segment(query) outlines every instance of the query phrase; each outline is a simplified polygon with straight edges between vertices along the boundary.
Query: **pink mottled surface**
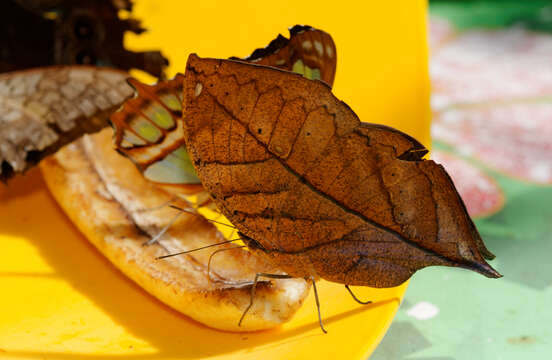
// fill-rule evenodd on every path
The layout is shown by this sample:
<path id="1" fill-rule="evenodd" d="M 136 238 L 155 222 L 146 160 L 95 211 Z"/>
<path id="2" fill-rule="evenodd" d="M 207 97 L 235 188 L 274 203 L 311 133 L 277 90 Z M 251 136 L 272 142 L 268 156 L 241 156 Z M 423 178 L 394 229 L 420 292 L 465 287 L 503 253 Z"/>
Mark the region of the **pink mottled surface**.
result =
<path id="1" fill-rule="evenodd" d="M 520 29 L 513 29 L 498 31 L 469 31 L 462 33 L 434 51 L 431 60 L 430 71 L 432 82 L 432 107 L 437 110 L 459 103 L 478 103 L 492 101 L 514 100 L 552 95 L 552 37 L 535 33 Z"/>
<path id="2" fill-rule="evenodd" d="M 430 63 L 432 82 L 432 107 L 434 114 L 432 129 L 432 139 L 454 146 L 457 152 L 476 158 L 487 166 L 511 177 L 540 184 L 552 184 L 552 36 L 515 28 L 493 31 L 477 30 L 460 33 L 450 38 L 433 52 Z M 430 26 L 430 39 L 438 38 L 442 31 L 444 19 L 436 22 L 432 19 Z"/>
<path id="3" fill-rule="evenodd" d="M 512 177 L 543 184 L 552 183 L 552 103 L 530 102 L 532 103 L 521 103 L 503 104 L 491 106 L 471 107 L 452 109 L 436 114 L 432 128 L 432 134 L 435 139 L 451 144 L 460 152 L 478 158 L 490 167 L 505 173 Z"/>
<path id="4" fill-rule="evenodd" d="M 469 214 L 473 217 L 481 217 L 488 216 L 496 212 L 502 208 L 504 204 L 504 197 L 502 191 L 494 180 L 488 176 L 478 168 L 474 166 L 470 163 L 452 154 L 440 151 L 433 151 L 431 158 L 437 162 L 443 165 L 451 177 L 461 196 L 464 201 Z"/>
<path id="5" fill-rule="evenodd" d="M 429 46 L 432 51 L 436 50 L 440 46 L 447 42 L 447 40 L 451 39 L 456 32 L 454 28 L 447 20 L 435 17 L 431 17 L 429 23 Z"/>

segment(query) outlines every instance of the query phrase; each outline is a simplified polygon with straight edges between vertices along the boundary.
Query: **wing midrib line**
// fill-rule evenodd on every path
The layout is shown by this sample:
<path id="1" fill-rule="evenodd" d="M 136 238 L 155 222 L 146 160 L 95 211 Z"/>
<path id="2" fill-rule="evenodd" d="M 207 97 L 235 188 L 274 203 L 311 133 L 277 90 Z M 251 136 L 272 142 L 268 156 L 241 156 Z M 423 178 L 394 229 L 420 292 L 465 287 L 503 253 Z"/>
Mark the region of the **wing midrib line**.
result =
<path id="1" fill-rule="evenodd" d="M 348 213 L 357 217 L 363 221 L 375 227 L 392 235 L 399 240 L 426 253 L 436 257 L 448 263 L 453 263 L 453 261 L 442 255 L 430 249 L 428 249 L 410 240 L 403 237 L 400 233 L 372 220 L 355 210 L 348 207 L 336 199 L 318 189 L 303 176 L 299 174 L 293 169 L 285 163 L 275 154 L 268 149 L 261 141 L 257 139 L 246 124 L 234 116 L 228 108 L 219 102 L 217 98 L 207 91 L 207 93 L 220 108 L 224 110 L 231 118 L 239 123 L 245 128 L 247 133 L 254 138 L 257 143 L 261 146 L 277 160 L 283 168 L 297 178 L 300 182 L 304 184 L 312 191 L 316 194 L 326 199 L 347 213 Z M 197 76 L 199 73 L 194 67 L 189 67 L 189 70 L 193 71 Z M 256 85 L 256 80 L 254 80 L 256 89 L 259 96 L 263 94 L 261 93 Z M 241 86 L 239 82 L 235 79 L 238 86 Z M 219 76 L 221 75 L 217 72 L 214 72 Z M 229 76 L 236 77 L 233 74 Z"/>

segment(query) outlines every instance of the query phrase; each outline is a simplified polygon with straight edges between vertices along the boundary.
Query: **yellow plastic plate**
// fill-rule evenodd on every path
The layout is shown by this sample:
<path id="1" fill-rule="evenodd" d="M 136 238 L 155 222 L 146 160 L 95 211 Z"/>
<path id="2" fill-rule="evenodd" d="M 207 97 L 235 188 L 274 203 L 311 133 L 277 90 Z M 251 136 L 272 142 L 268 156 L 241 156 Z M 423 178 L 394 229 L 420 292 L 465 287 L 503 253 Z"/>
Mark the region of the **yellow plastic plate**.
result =
<path id="1" fill-rule="evenodd" d="M 123 275 L 89 244 L 62 212 L 47 191 L 39 171 L 35 169 L 11 182 L 9 187 L 0 186 L 0 359 L 205 359 L 366 359 L 382 338 L 396 311 L 407 286 L 385 289 L 353 288 L 359 298 L 373 300 L 374 304 L 363 306 L 355 303 L 342 285 L 319 282 L 322 315 L 329 334 L 324 335 L 318 325 L 315 302 L 311 295 L 292 321 L 274 330 L 247 334 L 227 333 L 210 329 L 183 316 L 159 302 Z M 204 57 L 248 56 L 255 48 L 264 46 L 280 32 L 287 36 L 287 26 L 306 23 L 331 33 L 337 45 L 338 61 L 334 93 L 349 104 L 363 121 L 383 123 L 402 129 L 427 144 L 429 139 L 429 83 L 427 71 L 426 0 L 341 2 L 329 1 L 201 1 L 137 0 L 134 13 L 150 31 L 140 36 L 129 35 L 125 40 L 135 50 L 161 49 L 171 60 L 169 75 L 184 71 L 188 53 L 195 52 Z"/>
<path id="2" fill-rule="evenodd" d="M 67 218 L 50 195 L 38 170 L 35 169 L 0 189 L 0 303 L 0 359 L 117 359 L 121 357 L 147 359 L 202 359 L 210 357 L 217 359 L 366 359 L 382 338 L 394 315 L 407 286 L 386 289 L 353 288 L 360 298 L 374 300 L 373 304 L 364 306 L 357 304 L 342 285 L 319 282 L 322 313 L 328 334 L 323 334 L 319 327 L 312 293 L 291 322 L 273 330 L 254 333 L 231 333 L 214 330 L 193 321 L 162 304 L 128 279 L 91 246 Z"/>

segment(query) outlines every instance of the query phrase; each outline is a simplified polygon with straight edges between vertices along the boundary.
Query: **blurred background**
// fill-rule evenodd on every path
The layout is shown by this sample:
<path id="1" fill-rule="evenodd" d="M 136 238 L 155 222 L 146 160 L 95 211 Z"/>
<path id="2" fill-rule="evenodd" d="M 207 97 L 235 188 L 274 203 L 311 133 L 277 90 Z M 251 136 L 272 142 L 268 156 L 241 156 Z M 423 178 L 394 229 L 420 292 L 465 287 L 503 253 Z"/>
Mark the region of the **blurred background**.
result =
<path id="1" fill-rule="evenodd" d="M 505 276 L 498 281 L 490 282 L 473 274 L 448 268 L 416 273 L 398 314 L 372 359 L 458 360 L 463 359 L 546 359 L 552 352 L 552 310 L 552 262 L 549 257 L 552 252 L 552 1 L 474 0 L 470 1 L 430 0 L 429 28 L 433 157 L 444 165 L 451 174 L 485 242 L 497 257 L 492 263 Z"/>

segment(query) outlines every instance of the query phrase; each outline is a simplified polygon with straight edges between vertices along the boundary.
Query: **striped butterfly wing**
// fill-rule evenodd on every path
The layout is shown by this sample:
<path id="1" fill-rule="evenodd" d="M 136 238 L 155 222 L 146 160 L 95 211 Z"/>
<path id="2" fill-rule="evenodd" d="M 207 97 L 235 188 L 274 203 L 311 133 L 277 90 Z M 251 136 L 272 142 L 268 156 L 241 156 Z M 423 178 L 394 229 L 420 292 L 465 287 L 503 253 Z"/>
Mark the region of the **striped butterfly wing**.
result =
<path id="1" fill-rule="evenodd" d="M 327 32 L 303 25 L 296 25 L 289 29 L 290 35 L 289 39 L 281 35 L 272 41 L 267 47 L 256 49 L 251 55 L 246 58 L 242 59 L 235 57 L 230 58 L 236 60 L 242 60 L 260 65 L 271 66 L 301 74 L 307 78 L 313 80 L 321 80 L 332 87 L 334 81 L 337 61 L 336 48 L 332 38 Z"/>
<path id="2" fill-rule="evenodd" d="M 17 173 L 22 173 L 39 162 L 43 158 L 84 134 L 95 132 L 106 126 L 109 115 L 128 98 L 132 95 L 132 89 L 125 81 L 128 76 L 126 72 L 110 69 L 85 66 L 54 66 L 0 74 L 0 180 L 6 181 Z"/>
<path id="3" fill-rule="evenodd" d="M 111 121 L 115 131 L 115 143 L 118 151 L 131 159 L 147 179 L 165 185 L 171 185 L 177 192 L 186 194 L 202 192 L 202 188 L 187 152 L 184 143 L 182 113 L 182 91 L 184 76 L 179 73 L 174 79 L 160 82 L 154 85 L 145 85 L 134 79 L 128 80 L 136 91 L 135 97 L 127 101 L 122 108 L 111 116 Z M 335 77 L 336 63 L 336 51 L 334 42 L 329 34 L 308 26 L 296 25 L 290 29 L 290 38 L 288 39 L 280 35 L 265 48 L 255 50 L 250 56 L 244 59 L 231 58 L 266 66 L 271 66 L 299 73 L 312 80 L 321 80 L 331 86 Z"/>
<path id="4" fill-rule="evenodd" d="M 136 91 L 135 97 L 126 101 L 123 107 L 111 115 L 111 122 L 115 132 L 115 142 L 118 151 L 131 159 L 147 179 L 158 183 L 190 185 L 189 190 L 193 192 L 200 182 L 196 175 L 185 148 L 183 137 L 182 106 L 183 82 L 184 76 L 179 74 L 173 79 L 159 82 L 154 85 L 146 85 L 134 79 L 129 79 L 129 83 Z"/>

